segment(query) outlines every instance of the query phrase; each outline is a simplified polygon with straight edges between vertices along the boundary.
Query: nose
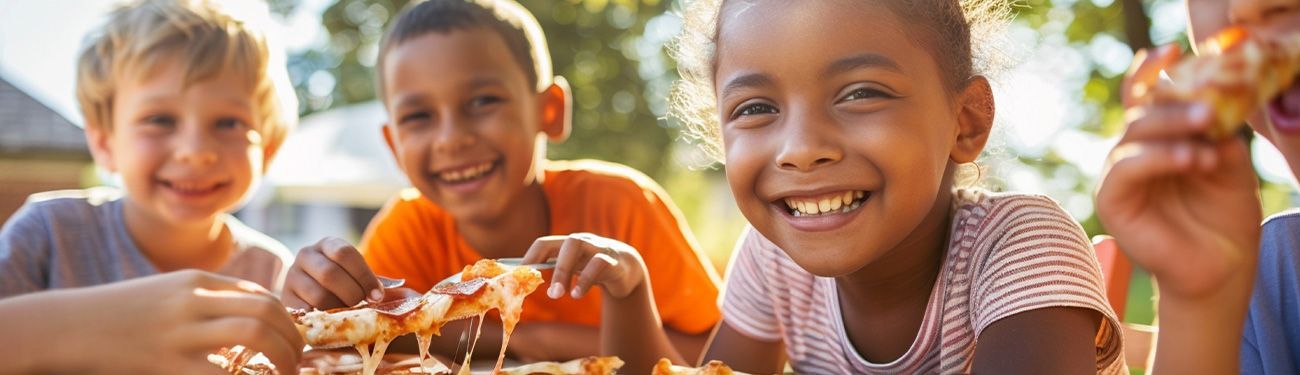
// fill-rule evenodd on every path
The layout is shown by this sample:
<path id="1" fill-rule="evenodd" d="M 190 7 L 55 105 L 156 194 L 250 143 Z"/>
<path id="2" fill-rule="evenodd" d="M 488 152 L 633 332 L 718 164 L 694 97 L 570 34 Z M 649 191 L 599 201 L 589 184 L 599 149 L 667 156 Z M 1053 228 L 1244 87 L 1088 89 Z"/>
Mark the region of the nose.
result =
<path id="1" fill-rule="evenodd" d="M 1235 24 L 1256 24 L 1268 21 L 1270 17 L 1294 11 L 1300 8 L 1300 2 L 1293 0 L 1227 0 L 1230 2 L 1229 15 L 1230 21 Z"/>
<path id="2" fill-rule="evenodd" d="M 218 146 L 216 138 L 204 131 L 205 128 L 198 126 L 182 126 L 181 128 L 186 130 L 182 131 L 176 142 L 173 154 L 175 159 L 183 163 L 199 165 L 205 165 L 214 163 L 218 158 Z"/>
<path id="3" fill-rule="evenodd" d="M 468 124 L 462 116 L 454 115 L 448 115 L 441 118 L 436 131 L 433 141 L 433 148 L 436 153 L 455 153 L 474 145 L 477 138 L 472 128 L 472 124 Z"/>
<path id="4" fill-rule="evenodd" d="M 842 159 L 844 155 L 844 151 L 839 141 L 841 138 L 827 115 L 807 114 L 801 115 L 791 110 L 786 122 L 782 125 L 783 131 L 778 133 L 780 145 L 775 161 L 781 169 L 799 171 L 810 171 L 823 166 L 832 164 Z"/>

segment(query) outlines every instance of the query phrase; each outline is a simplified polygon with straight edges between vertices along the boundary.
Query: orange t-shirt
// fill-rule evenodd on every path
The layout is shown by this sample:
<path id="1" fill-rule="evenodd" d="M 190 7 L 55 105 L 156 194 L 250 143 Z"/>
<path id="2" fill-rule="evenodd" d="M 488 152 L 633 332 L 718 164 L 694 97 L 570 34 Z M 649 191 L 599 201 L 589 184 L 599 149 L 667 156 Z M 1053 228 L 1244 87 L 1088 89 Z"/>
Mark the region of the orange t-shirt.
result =
<path id="1" fill-rule="evenodd" d="M 630 168 L 616 164 L 593 161 L 551 162 L 544 163 L 543 191 L 548 201 L 550 220 L 550 234 L 564 235 L 580 232 L 587 232 L 627 243 L 639 251 L 646 265 L 659 313 L 665 325 L 683 333 L 702 333 L 711 329 L 721 317 L 717 304 L 719 278 L 697 248 L 683 219 L 664 191 L 648 177 Z M 370 224 L 361 242 L 362 253 L 376 274 L 406 279 L 406 285 L 421 292 L 431 289 L 434 284 L 482 258 L 459 234 L 452 216 L 411 189 L 406 191 L 387 205 Z M 561 322 L 599 326 L 602 293 L 590 293 L 578 300 L 567 297 L 554 301 L 544 293 L 548 283 L 526 298 L 520 321 Z M 543 274 L 549 281 L 550 271 Z"/>

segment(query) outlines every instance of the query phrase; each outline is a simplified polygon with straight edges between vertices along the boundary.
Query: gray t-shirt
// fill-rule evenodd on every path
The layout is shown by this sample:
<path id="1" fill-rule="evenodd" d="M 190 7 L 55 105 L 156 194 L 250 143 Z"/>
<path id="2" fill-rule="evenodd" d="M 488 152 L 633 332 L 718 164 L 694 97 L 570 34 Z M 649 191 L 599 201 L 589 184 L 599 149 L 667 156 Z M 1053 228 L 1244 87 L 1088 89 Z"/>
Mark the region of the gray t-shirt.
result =
<path id="1" fill-rule="evenodd" d="M 102 187 L 83 190 L 67 190 L 35 194 L 0 228 L 0 298 L 49 289 L 91 286 L 156 274 L 160 271 L 149 261 L 128 233 L 124 220 L 122 194 L 120 190 Z M 281 243 L 248 227 L 229 214 L 222 217 L 237 247 L 219 273 L 255 282 L 273 291 L 279 291 L 292 256 Z"/>

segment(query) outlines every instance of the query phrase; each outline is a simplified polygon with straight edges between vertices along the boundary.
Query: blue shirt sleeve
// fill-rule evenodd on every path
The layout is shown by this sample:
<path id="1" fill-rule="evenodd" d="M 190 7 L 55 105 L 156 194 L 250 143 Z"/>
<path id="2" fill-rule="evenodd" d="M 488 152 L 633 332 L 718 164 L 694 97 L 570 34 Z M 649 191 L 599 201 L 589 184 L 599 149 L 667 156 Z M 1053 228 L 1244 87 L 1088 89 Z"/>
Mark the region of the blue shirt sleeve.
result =
<path id="1" fill-rule="evenodd" d="M 44 215 L 35 204 L 27 203 L 8 220 L 0 231 L 0 299 L 21 294 L 47 289 L 47 272 L 51 245 L 49 240 L 50 236 Z"/>
<path id="2" fill-rule="evenodd" d="M 1298 374 L 1300 359 L 1300 258 L 1296 253 L 1300 248 L 1300 212 L 1293 212 L 1273 217 L 1266 221 L 1262 228 L 1258 270 L 1254 289 L 1245 323 L 1240 351 L 1242 374 Z"/>

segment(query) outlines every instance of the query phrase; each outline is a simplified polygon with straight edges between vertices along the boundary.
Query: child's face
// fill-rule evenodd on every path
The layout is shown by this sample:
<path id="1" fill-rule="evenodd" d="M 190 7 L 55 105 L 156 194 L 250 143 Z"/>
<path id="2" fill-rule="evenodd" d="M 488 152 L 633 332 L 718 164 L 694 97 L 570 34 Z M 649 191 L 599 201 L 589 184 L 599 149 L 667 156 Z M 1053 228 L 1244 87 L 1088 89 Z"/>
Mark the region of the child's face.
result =
<path id="1" fill-rule="evenodd" d="M 486 27 L 446 32 L 432 32 L 401 43 L 390 50 L 385 60 L 384 75 L 386 106 L 390 117 L 384 131 L 398 162 L 413 185 L 427 197 L 460 220 L 489 221 L 507 214 L 524 189 L 536 182 L 536 153 L 540 150 L 543 101 L 500 36 Z"/>
<path id="2" fill-rule="evenodd" d="M 1199 44 L 1231 24 L 1251 27 L 1255 32 L 1300 33 L 1300 0 L 1188 0 L 1190 37 Z M 1297 83 L 1265 108 L 1255 113 L 1248 121 L 1252 128 L 1271 142 L 1283 153 L 1294 174 L 1300 177 L 1300 83 Z"/>
<path id="3" fill-rule="evenodd" d="M 957 105 L 949 96 L 934 58 L 887 7 L 872 4 L 822 1 L 792 4 L 774 1 L 751 1 L 724 7 L 718 37 L 717 69 L 714 82 L 721 116 L 727 176 L 740 210 L 757 230 L 785 250 L 798 264 L 816 275 L 837 276 L 856 271 L 902 243 L 921 226 L 947 214 L 947 207 L 936 207 L 948 192 L 950 159 L 958 133 Z M 797 207 L 827 207 L 834 213 L 795 214 Z"/>
<path id="4" fill-rule="evenodd" d="M 115 91 L 111 131 L 88 129 L 88 140 L 97 161 L 107 169 L 120 174 L 128 196 L 128 207 L 168 222 L 179 223 L 209 220 L 236 207 L 262 172 L 265 156 L 260 135 L 255 131 L 256 105 L 252 99 L 252 89 L 232 74 L 224 74 L 207 80 L 184 85 L 184 72 L 177 62 L 164 62 L 160 68 L 127 80 Z"/>

